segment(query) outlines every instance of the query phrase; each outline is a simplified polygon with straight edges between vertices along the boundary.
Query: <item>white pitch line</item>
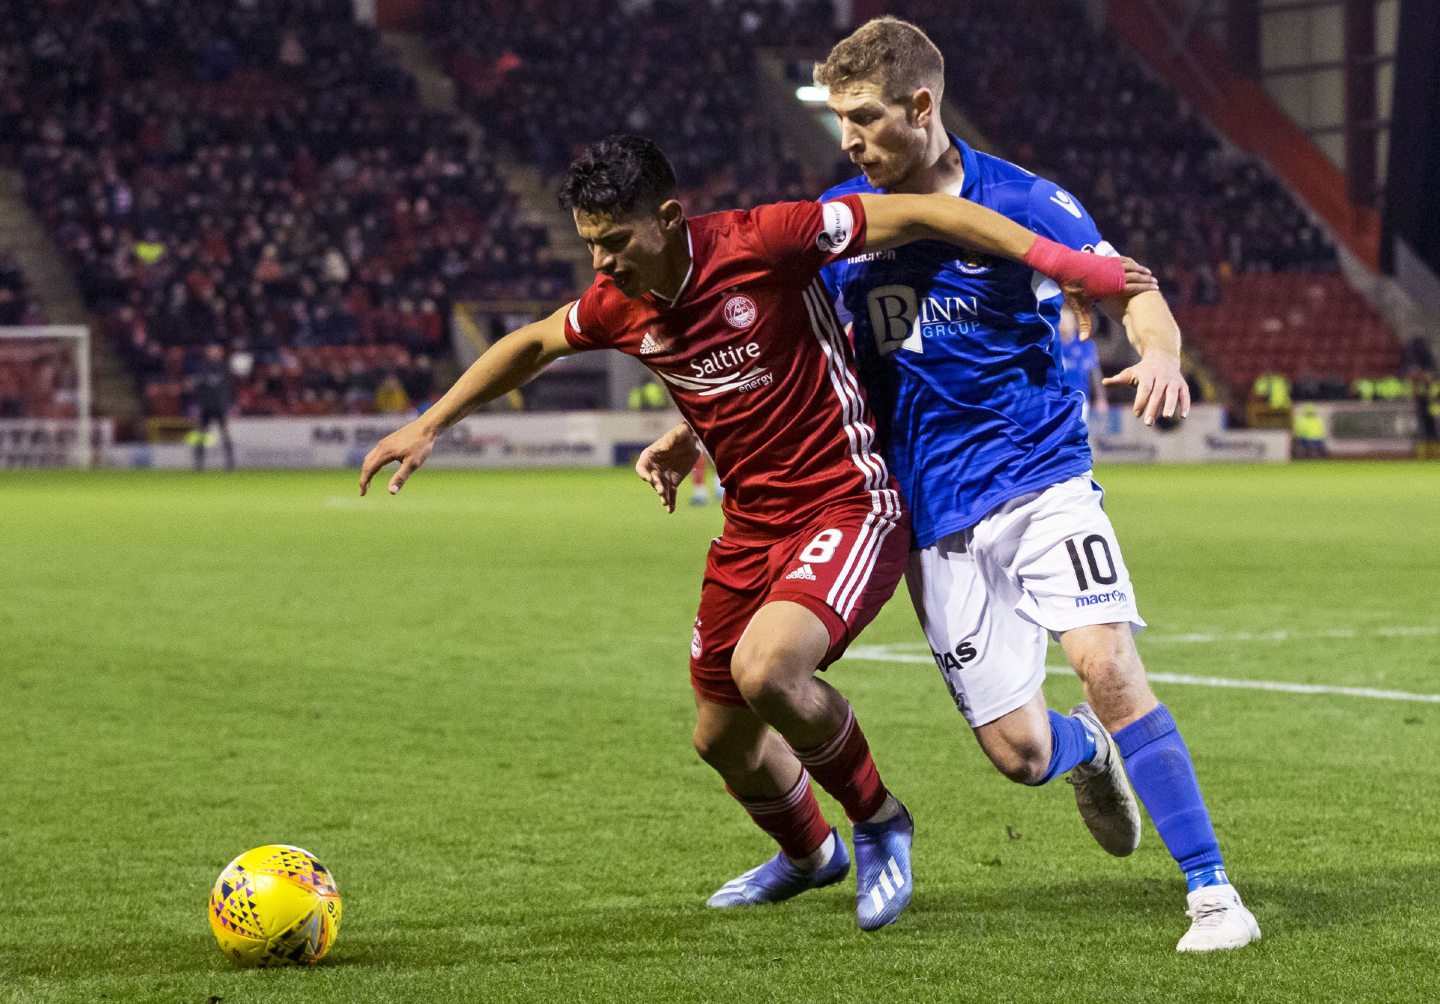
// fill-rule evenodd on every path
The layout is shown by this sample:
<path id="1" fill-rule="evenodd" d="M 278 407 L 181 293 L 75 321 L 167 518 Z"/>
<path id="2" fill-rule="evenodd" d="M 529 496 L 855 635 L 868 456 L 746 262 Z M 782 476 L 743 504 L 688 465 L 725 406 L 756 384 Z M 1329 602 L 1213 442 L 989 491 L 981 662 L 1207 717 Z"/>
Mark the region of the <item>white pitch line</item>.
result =
<path id="1" fill-rule="evenodd" d="M 1250 689 L 1282 693 L 1335 695 L 1423 703 L 1440 703 L 1440 694 L 1427 694 L 1366 688 L 1346 687 L 1259 680 L 1245 680 L 1164 673 L 1148 673 L 1149 679 L 1156 682 L 1238 689 Z M 858 646 L 847 651 L 844 660 L 850 660 L 902 664 L 916 664 L 935 665 L 932 656 L 894 650 L 890 645 Z M 1047 672 L 1074 673 L 1069 665 L 1047 666 Z"/>
<path id="2" fill-rule="evenodd" d="M 1440 636 L 1440 625 L 1392 626 L 1362 630 L 1350 628 L 1303 631 L 1278 630 L 1263 632 L 1234 632 L 1228 633 L 1198 632 L 1175 634 L 1159 634 L 1147 630 L 1142 636 L 1142 645 L 1169 644 L 1205 644 L 1259 642 L 1279 642 L 1313 640 L 1351 640 L 1363 637 L 1400 638 Z M 929 652 L 922 644 L 904 644 L 873 647 L 893 652 L 907 650 Z M 920 661 L 931 661 L 927 658 Z"/>

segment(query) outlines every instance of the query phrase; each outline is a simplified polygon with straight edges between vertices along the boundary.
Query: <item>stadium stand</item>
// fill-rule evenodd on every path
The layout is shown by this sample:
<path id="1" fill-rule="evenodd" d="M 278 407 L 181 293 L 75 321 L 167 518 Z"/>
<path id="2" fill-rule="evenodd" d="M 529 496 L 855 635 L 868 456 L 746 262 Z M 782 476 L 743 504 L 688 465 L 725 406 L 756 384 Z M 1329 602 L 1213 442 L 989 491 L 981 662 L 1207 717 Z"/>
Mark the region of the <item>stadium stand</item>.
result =
<path id="1" fill-rule="evenodd" d="M 23 166 L 29 197 L 68 256 L 103 332 L 132 364 L 150 416 L 181 415 L 200 345 L 218 339 L 234 354 L 239 409 L 246 414 L 320 414 L 374 410 L 383 385 L 386 405 L 426 399 L 435 359 L 447 356 L 449 304 L 459 298 L 558 300 L 578 279 L 550 253 L 546 231 L 525 218 L 490 150 L 448 116 L 419 107 L 413 80 L 372 29 L 356 24 L 348 0 L 204 0 L 173 9 L 135 0 L 33 4 L 0 0 L 0 155 Z M 1093 31 L 1077 5 L 1057 0 L 975 0 L 961 8 L 935 0 L 901 0 L 890 9 L 923 25 L 948 55 L 950 93 L 1002 154 L 1075 190 L 1115 245 L 1156 267 L 1196 354 L 1237 395 L 1261 372 L 1274 370 L 1335 385 L 1396 370 L 1399 341 L 1335 271 L 1336 249 L 1264 167 L 1224 145 L 1124 49 Z M 755 112 L 758 48 L 802 43 L 820 51 L 833 39 L 827 0 L 706 5 L 668 0 L 622 5 L 612 0 L 438 0 L 427 7 L 426 35 L 481 130 L 553 178 L 581 145 L 614 131 L 654 132 L 666 139 L 693 211 L 811 197 L 830 181 L 830 166 L 797 164 Z M 1017 4 L 1054 27 L 1035 34 Z"/>
<path id="2" fill-rule="evenodd" d="M 824 188 L 826 174 L 809 176 L 803 166 L 784 154 L 778 135 L 759 121 L 755 89 L 757 51 L 761 46 L 815 38 L 817 27 L 834 21 L 826 0 L 806 0 L 790 7 L 774 1 L 715 5 L 658 0 L 647 5 L 621 5 L 610 0 L 585 0 L 565 4 L 534 0 L 518 5 L 510 0 L 439 0 L 428 7 L 427 32 L 437 53 L 457 84 L 465 107 L 492 134 L 513 145 L 516 155 L 557 176 L 582 146 L 615 132 L 650 133 L 665 146 L 686 191 L 686 204 L 692 214 L 786 199 L 808 199 Z"/>
<path id="3" fill-rule="evenodd" d="M 1074 190 L 1115 246 L 1155 267 L 1186 334 L 1187 345 L 1229 389 L 1236 404 L 1260 372 L 1279 372 L 1333 387 L 1397 371 L 1400 345 L 1393 332 L 1336 271 L 1336 249 L 1282 185 L 1255 160 L 1225 145 L 1168 90 L 1151 78 L 1128 50 L 1094 31 L 1077 5 L 1053 0 L 1018 0 L 1031 16 L 1016 16 L 1017 0 L 975 0 L 961 8 L 933 0 L 903 0 L 894 11 L 923 25 L 945 52 L 951 77 L 947 98 L 961 106 L 1003 155 Z M 1046 32 L 1027 30 L 1043 16 Z"/>
<path id="4" fill-rule="evenodd" d="M 1093 31 L 1078 6 L 1051 0 L 1020 0 L 1019 6 L 1043 9 L 1048 27 L 1042 34 L 1026 30 L 1033 18 L 1017 15 L 1015 0 L 976 0 L 960 9 L 932 0 L 907 0 L 899 10 L 924 25 L 945 53 L 952 78 L 948 98 L 965 108 L 983 132 L 1021 165 L 1061 181 L 1083 199 L 1103 233 L 1133 256 L 1159 266 L 1170 294 L 1183 302 L 1214 301 L 1219 277 L 1240 272 L 1327 269 L 1335 267 L 1335 250 L 1284 189 L 1253 160 L 1223 148 L 1210 131 L 1114 41 Z"/>
<path id="5" fill-rule="evenodd" d="M 348 0 L 207 0 L 172 8 L 133 0 L 36 4 L 3 0 L 0 9 L 5 156 L 20 163 L 30 199 L 71 261 L 89 308 L 134 367 L 150 416 L 180 415 L 200 345 L 218 340 L 234 355 L 239 409 L 247 414 L 315 414 L 371 411 L 374 392 L 393 374 L 414 401 L 428 397 L 433 359 L 450 354 L 445 330 L 451 299 L 496 292 L 558 296 L 572 284 L 567 270 L 547 258 L 544 231 L 528 225 L 491 159 L 451 118 L 420 109 L 411 79 L 374 30 L 355 23 Z"/>
<path id="6" fill-rule="evenodd" d="M 46 319 L 43 311 L 31 295 L 22 265 L 12 250 L 8 248 L 0 248 L 0 326 L 32 325 L 45 323 Z"/>

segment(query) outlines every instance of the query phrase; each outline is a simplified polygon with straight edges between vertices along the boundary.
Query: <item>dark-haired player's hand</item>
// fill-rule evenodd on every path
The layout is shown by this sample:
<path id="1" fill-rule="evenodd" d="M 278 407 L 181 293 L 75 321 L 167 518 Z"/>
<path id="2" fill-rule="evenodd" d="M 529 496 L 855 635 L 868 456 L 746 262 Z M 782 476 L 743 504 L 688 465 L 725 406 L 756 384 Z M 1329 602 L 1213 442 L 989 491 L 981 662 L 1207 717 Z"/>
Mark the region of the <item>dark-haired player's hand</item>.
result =
<path id="1" fill-rule="evenodd" d="M 1094 302 L 1079 283 L 1067 283 L 1063 288 L 1065 306 L 1073 313 L 1076 321 L 1078 340 L 1085 341 L 1091 337 L 1093 326 L 1092 310 Z"/>
<path id="2" fill-rule="evenodd" d="M 674 513 L 676 490 L 693 468 L 700 455 L 700 443 L 688 425 L 682 422 L 642 451 L 635 465 L 636 474 L 649 484 L 660 498 L 667 512 Z"/>
<path id="3" fill-rule="evenodd" d="M 1083 282 L 1072 281 L 1061 284 L 1066 304 L 1076 316 L 1079 339 L 1083 341 L 1090 339 L 1093 329 L 1091 311 L 1096 299 L 1087 291 Z M 1110 302 L 1122 302 L 1143 293 L 1159 290 L 1158 281 L 1150 270 L 1133 259 L 1121 255 L 1125 281 L 1124 291 Z"/>
<path id="4" fill-rule="evenodd" d="M 366 496 L 371 479 L 382 468 L 391 462 L 400 461 L 400 467 L 390 480 L 388 490 L 391 495 L 398 493 L 413 472 L 423 464 L 433 449 L 438 433 L 421 419 L 417 419 L 384 438 L 364 457 L 359 485 L 361 496 Z"/>

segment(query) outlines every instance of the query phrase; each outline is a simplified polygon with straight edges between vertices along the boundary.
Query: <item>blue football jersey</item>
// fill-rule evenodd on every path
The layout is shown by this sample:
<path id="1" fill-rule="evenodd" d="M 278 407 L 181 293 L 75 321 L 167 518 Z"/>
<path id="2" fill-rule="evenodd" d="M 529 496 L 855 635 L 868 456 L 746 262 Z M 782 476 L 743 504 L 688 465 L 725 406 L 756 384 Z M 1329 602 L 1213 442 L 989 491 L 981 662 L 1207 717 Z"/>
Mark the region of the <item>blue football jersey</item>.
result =
<path id="1" fill-rule="evenodd" d="M 912 511 L 916 547 L 927 547 L 943 536 L 972 526 L 997 505 L 1089 470 L 1091 459 L 1082 412 L 1083 396 L 1064 385 L 1057 325 L 1063 296 L 1055 282 L 1020 263 L 983 257 L 941 242 L 923 241 L 838 262 L 822 273 L 846 320 L 851 321 L 858 364 L 880 431 L 881 444 Z M 1071 248 L 1113 253 L 1082 206 L 1069 193 L 1009 162 L 975 151 L 952 135 L 963 159 L 964 179 L 961 195 Z M 831 189 L 822 199 L 876 191 L 862 176 Z"/>
<path id="2" fill-rule="evenodd" d="M 1098 352 L 1093 341 L 1087 339 L 1083 341 L 1076 337 L 1067 342 L 1061 337 L 1060 344 L 1063 382 L 1067 388 L 1077 390 L 1088 398 L 1091 390 L 1091 374 L 1100 367 Z"/>

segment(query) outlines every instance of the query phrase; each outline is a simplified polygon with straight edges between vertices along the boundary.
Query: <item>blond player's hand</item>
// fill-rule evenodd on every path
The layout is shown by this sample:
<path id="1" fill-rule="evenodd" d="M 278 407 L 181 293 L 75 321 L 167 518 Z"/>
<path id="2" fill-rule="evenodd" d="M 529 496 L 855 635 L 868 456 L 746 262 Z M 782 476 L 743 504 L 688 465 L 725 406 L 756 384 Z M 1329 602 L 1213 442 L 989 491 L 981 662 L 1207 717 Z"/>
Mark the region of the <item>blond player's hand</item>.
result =
<path id="1" fill-rule="evenodd" d="M 433 449 L 437 433 L 417 419 L 382 439 L 364 458 L 359 484 L 360 496 L 366 496 L 372 477 L 389 463 L 398 461 L 401 465 L 389 481 L 388 488 L 390 495 L 398 493 L 413 472 L 423 464 Z"/>
<path id="2" fill-rule="evenodd" d="M 1153 425 L 1157 416 L 1187 418 L 1191 402 L 1189 387 L 1184 378 L 1178 357 L 1168 352 L 1155 350 L 1146 353 L 1137 363 L 1102 381 L 1105 386 L 1132 385 L 1137 389 L 1132 411 L 1138 417 L 1142 417 L 1146 425 Z"/>
<path id="3" fill-rule="evenodd" d="M 677 488 L 693 468 L 700 455 L 700 444 L 687 424 L 682 423 L 671 429 L 660 438 L 642 451 L 635 465 L 636 474 L 653 488 L 669 514 L 674 512 Z"/>

